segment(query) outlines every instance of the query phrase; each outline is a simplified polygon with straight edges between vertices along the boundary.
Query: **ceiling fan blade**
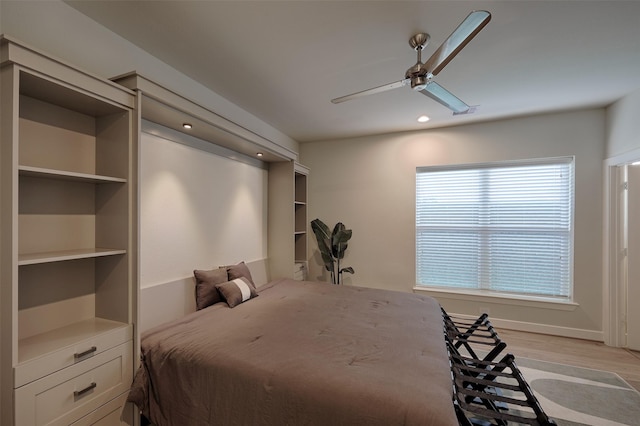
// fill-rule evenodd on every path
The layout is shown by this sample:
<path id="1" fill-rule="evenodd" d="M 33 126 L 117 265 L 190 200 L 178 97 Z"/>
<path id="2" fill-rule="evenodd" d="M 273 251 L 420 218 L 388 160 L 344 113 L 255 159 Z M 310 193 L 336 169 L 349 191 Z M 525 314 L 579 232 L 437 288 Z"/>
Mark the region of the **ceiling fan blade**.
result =
<path id="1" fill-rule="evenodd" d="M 367 95 L 374 94 L 398 88 L 402 87 L 410 83 L 410 79 L 407 79 L 377 87 L 358 92 L 348 95 L 337 98 L 331 100 L 331 102 L 335 104 L 350 100 L 356 98 Z"/>
<path id="2" fill-rule="evenodd" d="M 472 11 L 465 19 L 443 43 L 427 61 L 422 68 L 432 75 L 437 75 L 488 23 L 491 18 L 491 14 L 486 11 Z"/>
<path id="3" fill-rule="evenodd" d="M 451 110 L 456 114 L 463 114 L 469 111 L 472 108 L 450 92 L 434 81 L 430 81 L 422 91 L 419 91 L 423 94 L 438 102 Z"/>

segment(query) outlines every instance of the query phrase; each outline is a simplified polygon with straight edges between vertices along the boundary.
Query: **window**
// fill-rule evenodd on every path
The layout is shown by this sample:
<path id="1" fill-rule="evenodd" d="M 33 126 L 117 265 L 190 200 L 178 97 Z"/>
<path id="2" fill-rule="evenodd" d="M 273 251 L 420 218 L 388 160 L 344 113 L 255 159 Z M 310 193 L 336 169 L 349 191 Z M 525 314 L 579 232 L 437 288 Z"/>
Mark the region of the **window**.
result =
<path id="1" fill-rule="evenodd" d="M 556 158 L 552 159 L 445 167 L 419 167 L 416 171 L 416 243 L 417 285 L 523 294 L 570 299 L 572 283 L 574 163 L 573 158 Z"/>

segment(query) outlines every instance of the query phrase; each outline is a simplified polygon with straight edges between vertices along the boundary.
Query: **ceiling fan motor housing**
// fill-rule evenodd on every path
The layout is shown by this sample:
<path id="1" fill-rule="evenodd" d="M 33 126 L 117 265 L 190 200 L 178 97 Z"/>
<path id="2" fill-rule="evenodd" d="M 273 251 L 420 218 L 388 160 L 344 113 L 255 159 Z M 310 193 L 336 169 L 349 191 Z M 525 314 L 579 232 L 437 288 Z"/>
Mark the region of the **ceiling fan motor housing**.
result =
<path id="1" fill-rule="evenodd" d="M 421 91 L 422 90 L 426 87 L 429 82 L 429 80 L 426 76 L 422 75 L 416 75 L 411 78 L 411 86 L 413 90 Z"/>
<path id="2" fill-rule="evenodd" d="M 422 62 L 419 59 L 418 62 L 406 71 L 405 75 L 405 79 L 409 79 L 411 84 L 411 88 L 418 91 L 423 90 L 429 82 L 429 74 L 424 70 Z"/>

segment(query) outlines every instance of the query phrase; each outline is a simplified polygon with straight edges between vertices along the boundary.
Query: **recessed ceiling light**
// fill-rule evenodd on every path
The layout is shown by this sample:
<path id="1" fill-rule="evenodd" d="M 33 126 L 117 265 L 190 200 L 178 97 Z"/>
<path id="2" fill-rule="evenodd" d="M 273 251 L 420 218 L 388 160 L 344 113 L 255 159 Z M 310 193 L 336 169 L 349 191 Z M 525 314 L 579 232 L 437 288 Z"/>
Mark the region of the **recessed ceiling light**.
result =
<path id="1" fill-rule="evenodd" d="M 417 121 L 421 123 L 424 123 L 430 120 L 429 116 L 423 115 L 419 117 L 418 117 Z"/>
<path id="2" fill-rule="evenodd" d="M 261 152 L 257 152 L 256 155 L 258 157 L 262 157 L 264 154 Z"/>
<path id="3" fill-rule="evenodd" d="M 183 128 L 187 129 L 191 129 L 193 127 L 192 124 L 188 123 L 184 123 L 182 124 Z"/>

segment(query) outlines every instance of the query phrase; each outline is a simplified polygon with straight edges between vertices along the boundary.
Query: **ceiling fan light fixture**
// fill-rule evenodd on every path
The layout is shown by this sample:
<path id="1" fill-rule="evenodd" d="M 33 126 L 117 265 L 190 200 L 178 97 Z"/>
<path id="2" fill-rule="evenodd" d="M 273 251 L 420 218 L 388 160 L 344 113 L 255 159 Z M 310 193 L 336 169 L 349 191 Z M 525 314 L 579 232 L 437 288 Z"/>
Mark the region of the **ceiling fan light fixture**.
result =
<path id="1" fill-rule="evenodd" d="M 411 80 L 411 86 L 413 90 L 420 91 L 424 90 L 429 82 L 429 80 L 424 76 L 414 76 Z"/>
<path id="2" fill-rule="evenodd" d="M 423 123 L 427 122 L 431 119 L 429 117 L 425 115 L 422 115 L 417 118 L 417 120 L 418 122 Z"/>

